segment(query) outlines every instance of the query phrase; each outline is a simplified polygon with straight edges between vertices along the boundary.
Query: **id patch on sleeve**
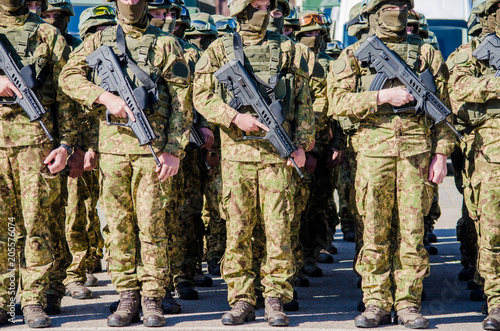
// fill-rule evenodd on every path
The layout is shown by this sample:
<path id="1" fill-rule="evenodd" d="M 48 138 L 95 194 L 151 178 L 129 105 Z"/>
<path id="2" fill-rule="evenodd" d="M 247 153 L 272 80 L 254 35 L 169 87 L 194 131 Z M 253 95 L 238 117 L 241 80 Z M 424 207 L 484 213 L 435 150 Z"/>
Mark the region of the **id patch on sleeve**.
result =
<path id="1" fill-rule="evenodd" d="M 185 64 L 181 62 L 175 62 L 172 68 L 172 73 L 177 77 L 185 79 L 188 78 L 189 74 L 189 69 L 186 64 Z"/>
<path id="2" fill-rule="evenodd" d="M 334 74 L 339 74 L 345 71 L 346 67 L 347 67 L 346 63 L 344 59 L 339 59 L 334 62 L 333 67 Z"/>

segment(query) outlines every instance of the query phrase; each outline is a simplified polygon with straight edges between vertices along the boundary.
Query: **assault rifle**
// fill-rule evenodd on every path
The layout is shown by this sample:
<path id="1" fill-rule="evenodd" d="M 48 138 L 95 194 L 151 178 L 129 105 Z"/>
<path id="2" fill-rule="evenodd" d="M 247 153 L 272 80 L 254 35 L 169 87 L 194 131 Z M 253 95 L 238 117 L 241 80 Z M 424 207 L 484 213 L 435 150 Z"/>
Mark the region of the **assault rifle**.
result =
<path id="1" fill-rule="evenodd" d="M 148 92 L 144 86 L 139 87 L 134 90 L 131 87 L 125 75 L 124 75 L 117 57 L 112 48 L 109 46 L 102 45 L 85 59 L 91 68 L 95 69 L 102 82 L 100 86 L 108 92 L 117 93 L 125 102 L 134 115 L 136 122 L 129 119 L 127 124 L 110 122 L 109 116 L 112 114 L 106 109 L 106 115 L 107 125 L 116 125 L 131 128 L 139 141 L 140 146 L 147 145 L 154 157 L 157 166 L 161 168 L 161 164 L 154 151 L 151 145 L 152 140 L 159 138 L 154 132 L 143 110 L 149 108 Z"/>
<path id="2" fill-rule="evenodd" d="M 284 121 L 281 103 L 277 100 L 268 105 L 268 104 L 254 84 L 246 70 L 240 62 L 235 60 L 231 60 L 213 74 L 220 83 L 227 85 L 228 90 L 233 94 L 233 98 L 228 105 L 237 110 L 243 106 L 251 106 L 257 114 L 260 122 L 267 126 L 271 130 L 263 137 L 250 136 L 244 135 L 245 140 L 268 140 L 276 150 L 281 158 L 285 157 L 290 159 L 293 165 L 301 178 L 304 176 L 291 156 L 291 155 L 297 148 L 293 143 L 282 125 Z"/>
<path id="3" fill-rule="evenodd" d="M 370 88 L 370 91 L 380 90 L 388 79 L 397 79 L 406 86 L 406 90 L 415 98 L 415 103 L 411 105 L 411 108 L 394 108 L 395 113 L 414 108 L 417 115 L 424 113 L 426 117 L 431 119 L 434 125 L 440 122 L 444 121 L 460 139 L 463 139 L 462 135 L 445 119 L 452 113 L 434 94 L 436 87 L 431 73 L 427 70 L 418 77 L 401 58 L 394 53 L 376 36 L 371 36 L 354 52 L 354 56 L 361 62 L 363 66 L 368 66 L 373 68 L 378 72 Z"/>
<path id="4" fill-rule="evenodd" d="M 489 61 L 489 65 L 493 67 L 496 71 L 495 77 L 500 77 L 500 38 L 497 37 L 495 33 L 493 33 L 486 36 L 480 44 L 475 50 L 472 54 L 476 59 L 481 60 Z"/>
<path id="5" fill-rule="evenodd" d="M 201 148 L 205 143 L 203 137 L 196 124 L 197 120 L 197 112 L 194 108 L 193 110 L 194 114 L 194 122 L 191 128 L 190 133 L 189 143 L 199 150 L 201 158 L 202 158 L 207 169 L 208 170 L 210 170 L 210 166 L 208 163 L 201 150 Z"/>
<path id="6" fill-rule="evenodd" d="M 17 97 L 13 100 L 0 101 L 0 104 L 17 104 L 22 108 L 29 118 L 31 122 L 38 121 L 51 142 L 53 138 L 41 120 L 41 117 L 45 115 L 47 112 L 41 103 L 33 89 L 37 85 L 32 65 L 24 66 L 20 71 L 11 55 L 0 39 L 0 68 L 14 86 L 20 91 L 22 98 Z"/>

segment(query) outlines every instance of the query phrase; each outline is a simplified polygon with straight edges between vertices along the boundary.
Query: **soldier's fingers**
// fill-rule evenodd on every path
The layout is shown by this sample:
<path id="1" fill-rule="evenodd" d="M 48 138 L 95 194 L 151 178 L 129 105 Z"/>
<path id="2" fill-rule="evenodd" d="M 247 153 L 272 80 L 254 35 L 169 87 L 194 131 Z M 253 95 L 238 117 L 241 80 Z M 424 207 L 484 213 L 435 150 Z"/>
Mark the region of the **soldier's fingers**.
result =
<path id="1" fill-rule="evenodd" d="M 50 152 L 48 156 L 47 156 L 43 162 L 45 164 L 49 164 L 54 159 L 56 154 L 55 150 L 54 150 Z"/>
<path id="2" fill-rule="evenodd" d="M 414 96 L 410 93 L 408 93 L 408 96 L 410 101 L 414 101 Z"/>
<path id="3" fill-rule="evenodd" d="M 256 121 L 256 125 L 260 128 L 261 128 L 267 132 L 271 131 L 270 130 L 267 126 L 257 120 Z"/>
<path id="4" fill-rule="evenodd" d="M 124 107 L 126 112 L 129 119 L 135 122 L 136 121 L 135 117 L 133 113 L 128 106 L 126 106 Z"/>
<path id="5" fill-rule="evenodd" d="M 164 181 L 166 178 L 168 173 L 169 167 L 169 166 L 164 164 L 161 168 L 161 171 L 158 177 L 161 181 Z"/>
<path id="6" fill-rule="evenodd" d="M 8 86 L 11 90 L 13 92 L 11 96 L 15 95 L 14 94 L 14 93 L 21 99 L 22 99 L 22 95 L 20 91 L 15 87 L 15 85 L 10 82 L 9 82 Z"/>

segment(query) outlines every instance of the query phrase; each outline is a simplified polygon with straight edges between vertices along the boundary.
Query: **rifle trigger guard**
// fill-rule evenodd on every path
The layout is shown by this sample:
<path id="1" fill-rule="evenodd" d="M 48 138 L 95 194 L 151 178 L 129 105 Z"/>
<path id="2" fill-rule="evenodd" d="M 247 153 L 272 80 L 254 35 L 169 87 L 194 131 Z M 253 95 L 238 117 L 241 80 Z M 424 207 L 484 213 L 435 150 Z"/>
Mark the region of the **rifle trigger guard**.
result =
<path id="1" fill-rule="evenodd" d="M 110 119 L 110 115 L 113 115 L 108 111 L 110 110 L 106 110 L 106 121 L 108 126 L 114 126 L 112 125 L 117 126 L 128 127 L 128 125 L 127 124 L 111 122 Z"/>

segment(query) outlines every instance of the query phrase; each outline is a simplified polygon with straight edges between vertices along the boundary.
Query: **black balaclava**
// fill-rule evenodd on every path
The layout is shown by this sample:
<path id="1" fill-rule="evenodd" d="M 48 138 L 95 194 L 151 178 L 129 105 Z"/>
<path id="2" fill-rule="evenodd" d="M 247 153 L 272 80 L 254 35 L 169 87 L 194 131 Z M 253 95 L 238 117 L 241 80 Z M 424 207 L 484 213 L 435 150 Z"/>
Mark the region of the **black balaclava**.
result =
<path id="1" fill-rule="evenodd" d="M 279 2 L 277 5 L 277 9 L 282 13 L 282 16 L 278 18 L 275 18 L 271 16 L 270 15 L 268 27 L 267 29 L 271 31 L 276 32 L 281 34 L 283 30 L 284 22 L 285 18 L 284 13 L 285 6 L 283 3 Z"/>
<path id="2" fill-rule="evenodd" d="M 216 38 L 212 35 L 204 35 L 200 38 L 188 38 L 189 42 L 195 45 L 200 49 L 204 51 L 205 50 L 209 47 L 209 46 Z"/>
<path id="3" fill-rule="evenodd" d="M 66 13 L 65 12 L 61 12 L 59 16 L 56 18 L 44 18 L 43 20 L 47 23 L 57 28 L 61 33 L 62 34 L 66 34 L 68 25 L 70 20 L 70 16 Z"/>

